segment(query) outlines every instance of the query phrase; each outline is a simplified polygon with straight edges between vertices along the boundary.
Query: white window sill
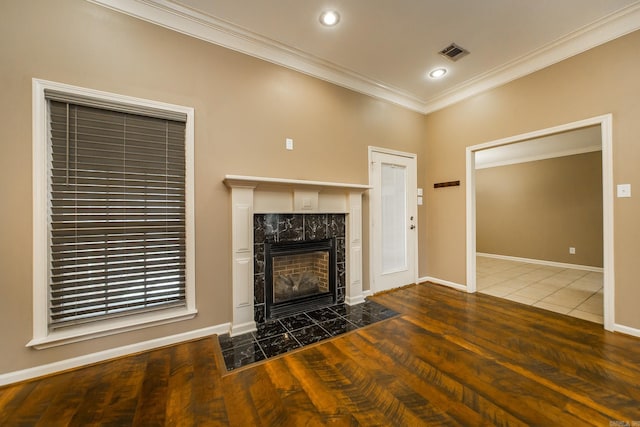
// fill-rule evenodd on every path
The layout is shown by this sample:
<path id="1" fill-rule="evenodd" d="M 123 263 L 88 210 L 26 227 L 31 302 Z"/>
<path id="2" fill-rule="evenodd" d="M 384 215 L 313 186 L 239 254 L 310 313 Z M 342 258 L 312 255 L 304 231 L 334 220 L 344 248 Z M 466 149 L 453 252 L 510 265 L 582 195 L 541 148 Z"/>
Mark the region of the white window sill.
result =
<path id="1" fill-rule="evenodd" d="M 25 346 L 34 348 L 39 350 L 68 344 L 125 332 L 191 319 L 197 315 L 197 310 L 193 309 L 180 308 L 178 309 L 166 310 L 159 312 L 148 313 L 96 322 L 96 323 L 67 328 L 63 330 L 55 331 L 49 333 L 43 336 L 36 336 Z"/>

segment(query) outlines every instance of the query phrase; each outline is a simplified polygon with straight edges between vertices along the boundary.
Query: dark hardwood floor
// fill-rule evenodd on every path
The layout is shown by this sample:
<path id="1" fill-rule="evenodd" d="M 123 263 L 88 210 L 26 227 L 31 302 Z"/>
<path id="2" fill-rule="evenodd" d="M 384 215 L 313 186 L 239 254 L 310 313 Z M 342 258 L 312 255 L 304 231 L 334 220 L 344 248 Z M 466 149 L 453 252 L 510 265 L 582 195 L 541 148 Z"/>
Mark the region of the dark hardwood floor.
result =
<path id="1" fill-rule="evenodd" d="M 229 374 L 225 370 L 217 340 L 213 337 L 164 348 L 33 381 L 0 388 L 0 425 L 77 425 L 146 426 L 177 425 L 289 426 L 364 425 L 416 426 L 427 425 L 576 426 L 589 425 L 640 425 L 640 339 L 603 331 L 602 326 L 485 295 L 472 295 L 425 283 L 377 296 L 372 299 L 398 312 L 400 316 Z"/>

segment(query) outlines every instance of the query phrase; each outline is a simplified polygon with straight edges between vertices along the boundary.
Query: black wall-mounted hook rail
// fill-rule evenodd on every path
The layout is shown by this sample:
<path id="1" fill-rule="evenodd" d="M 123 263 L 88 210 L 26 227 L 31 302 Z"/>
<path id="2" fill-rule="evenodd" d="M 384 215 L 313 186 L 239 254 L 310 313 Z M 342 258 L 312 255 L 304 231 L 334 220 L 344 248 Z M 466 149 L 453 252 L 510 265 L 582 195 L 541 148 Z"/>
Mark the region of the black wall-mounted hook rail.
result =
<path id="1" fill-rule="evenodd" d="M 455 181 L 436 183 L 434 184 L 434 188 L 439 188 L 455 186 L 460 186 L 460 181 L 458 180 L 456 181 Z"/>

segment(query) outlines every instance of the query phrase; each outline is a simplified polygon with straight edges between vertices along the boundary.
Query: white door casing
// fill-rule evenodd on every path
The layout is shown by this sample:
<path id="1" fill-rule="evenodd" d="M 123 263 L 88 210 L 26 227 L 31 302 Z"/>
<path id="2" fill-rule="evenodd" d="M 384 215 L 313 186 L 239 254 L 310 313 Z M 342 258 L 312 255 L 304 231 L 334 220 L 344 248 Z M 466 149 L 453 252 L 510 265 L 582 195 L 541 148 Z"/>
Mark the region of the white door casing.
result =
<path id="1" fill-rule="evenodd" d="M 371 289 L 373 293 L 388 290 L 417 282 L 417 237 L 418 233 L 417 202 L 417 162 L 415 154 L 395 151 L 369 146 L 370 221 L 371 244 L 370 253 Z"/>
<path id="2" fill-rule="evenodd" d="M 471 146 L 466 148 L 466 241 L 467 263 L 467 292 L 476 292 L 476 227 L 475 172 L 475 155 L 477 151 L 572 130 L 600 124 L 601 130 L 603 204 L 603 266 L 604 278 L 603 289 L 604 305 L 603 309 L 604 321 L 604 329 L 611 331 L 619 330 L 624 331 L 623 327 L 615 323 L 615 315 L 614 292 L 615 288 L 614 265 L 613 183 L 612 132 L 612 114 L 607 114 L 553 127 Z"/>

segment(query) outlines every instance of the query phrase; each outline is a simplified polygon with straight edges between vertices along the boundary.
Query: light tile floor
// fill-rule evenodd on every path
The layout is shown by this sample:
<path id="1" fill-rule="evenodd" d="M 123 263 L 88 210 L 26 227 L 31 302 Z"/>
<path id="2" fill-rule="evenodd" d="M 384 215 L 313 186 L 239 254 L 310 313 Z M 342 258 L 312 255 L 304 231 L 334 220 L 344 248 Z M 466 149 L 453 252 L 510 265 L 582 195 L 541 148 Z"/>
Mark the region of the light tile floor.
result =
<path id="1" fill-rule="evenodd" d="M 477 256 L 477 286 L 478 292 L 499 297 L 602 324 L 603 320 L 603 273 L 527 263 Z"/>

